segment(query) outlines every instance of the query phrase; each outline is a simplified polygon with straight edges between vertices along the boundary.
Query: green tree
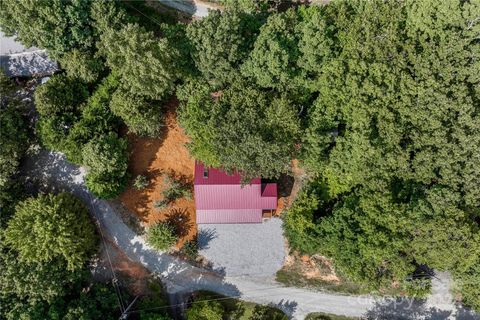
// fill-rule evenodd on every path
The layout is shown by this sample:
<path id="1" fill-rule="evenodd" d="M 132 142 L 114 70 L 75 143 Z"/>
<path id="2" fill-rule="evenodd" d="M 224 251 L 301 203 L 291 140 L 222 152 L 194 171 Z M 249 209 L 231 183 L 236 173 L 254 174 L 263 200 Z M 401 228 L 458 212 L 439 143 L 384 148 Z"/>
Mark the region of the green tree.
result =
<path id="1" fill-rule="evenodd" d="M 140 314 L 140 320 L 171 320 L 172 318 L 170 316 L 162 314 L 143 311 Z"/>
<path id="2" fill-rule="evenodd" d="M 295 143 L 300 133 L 300 125 L 295 106 L 285 97 L 276 97 L 253 88 L 247 82 L 238 79 L 216 99 L 212 98 L 206 86 L 189 84 L 179 96 L 188 98 L 179 111 L 180 123 L 192 140 L 189 146 L 194 157 L 202 161 L 207 165 L 215 167 L 221 165 L 227 171 L 231 172 L 237 170 L 243 175 L 245 181 L 260 176 L 267 178 L 273 178 L 288 170 L 290 162 L 295 151 Z"/>
<path id="3" fill-rule="evenodd" d="M 247 319 L 252 320 L 287 320 L 288 318 L 284 313 L 279 310 L 275 309 L 272 307 L 265 305 L 256 305 L 253 309 L 252 315 Z"/>
<path id="4" fill-rule="evenodd" d="M 86 176 L 86 185 L 92 193 L 101 198 L 114 198 L 125 190 L 128 179 L 127 171 L 128 163 L 127 143 L 125 139 L 119 137 L 114 133 L 109 134 L 100 136 L 90 141 L 84 146 L 82 151 L 83 163 L 87 168 L 88 172 Z"/>
<path id="5" fill-rule="evenodd" d="M 25 121 L 22 115 L 23 111 L 23 104 L 15 96 L 15 87 L 10 79 L 7 78 L 3 72 L 0 72 L 0 83 L 1 87 L 0 96 L 0 181 L 0 189 L 6 187 L 12 175 L 16 172 L 22 158 L 28 146 L 28 139 Z"/>
<path id="6" fill-rule="evenodd" d="M 57 195 L 50 194 L 46 195 L 40 195 L 36 198 L 30 198 L 20 203 L 17 207 L 14 216 L 9 220 L 7 229 L 5 231 L 5 243 L 18 252 L 20 260 L 32 263 L 41 263 L 50 262 L 56 259 L 62 259 L 66 262 L 68 271 L 81 268 L 86 261 L 90 258 L 95 249 L 96 238 L 93 224 L 89 217 L 87 209 L 79 199 L 68 193 L 61 193 Z"/>
<path id="7" fill-rule="evenodd" d="M 60 61 L 61 67 L 65 70 L 67 74 L 70 78 L 79 79 L 87 83 L 91 83 L 97 80 L 104 69 L 103 61 L 97 57 L 94 57 L 93 53 L 89 51 L 82 51 L 78 49 L 73 49 L 61 57 Z"/>
<path id="8" fill-rule="evenodd" d="M 299 72 L 297 65 L 297 61 L 299 57 L 298 40 L 298 36 L 295 28 L 299 21 L 298 16 L 295 10 L 291 9 L 283 13 L 270 15 L 266 23 L 260 28 L 260 32 L 255 42 L 254 47 L 250 54 L 248 59 L 242 67 L 243 74 L 254 79 L 255 82 L 262 87 L 282 90 L 295 85 L 296 78 Z"/>
<path id="9" fill-rule="evenodd" d="M 161 108 L 161 104 L 157 101 L 149 101 L 142 96 L 134 95 L 121 88 L 116 91 L 113 95 L 110 104 L 110 108 L 114 114 L 122 118 L 130 131 L 141 136 L 145 136 L 154 137 L 158 136 L 163 126 L 163 120 Z"/>
<path id="10" fill-rule="evenodd" d="M 3 31 L 8 35 L 16 35 L 21 42 L 28 47 L 35 46 L 46 49 L 55 56 L 59 56 L 74 48 L 91 48 L 94 44 L 94 31 L 91 25 L 90 9 L 93 2 L 74 0 L 55 0 L 45 1 L 41 0 L 25 1 L 20 2 L 13 0 L 4 0 L 0 9 L 0 25 Z"/>
<path id="11" fill-rule="evenodd" d="M 293 204 L 284 215 L 284 226 L 285 236 L 289 239 L 289 244 L 293 249 L 298 250 L 303 253 L 312 254 L 316 253 L 319 247 L 321 239 L 318 233 L 318 226 L 315 222 L 314 217 L 319 205 L 319 200 L 317 195 L 313 192 L 302 191 L 298 196 Z"/>
<path id="12" fill-rule="evenodd" d="M 87 99 L 88 95 L 88 91 L 86 86 L 82 82 L 77 79 L 69 78 L 66 75 L 61 74 L 53 76 L 45 83 L 37 88 L 35 92 L 35 103 L 37 111 L 39 112 L 41 116 L 46 117 L 62 114 L 68 112 L 75 112 L 79 110 L 79 105 Z"/>
<path id="13" fill-rule="evenodd" d="M 117 319 L 120 314 L 120 310 L 118 302 L 118 297 L 112 285 L 108 285 L 99 283 L 95 283 L 81 292 L 78 297 L 69 301 L 65 316 L 61 319 L 70 320 L 111 319 Z"/>
<path id="14" fill-rule="evenodd" d="M 223 318 L 224 310 L 223 306 L 219 302 L 215 301 L 208 301 L 196 300 L 188 309 L 186 313 L 186 320 L 220 320 Z"/>
<path id="15" fill-rule="evenodd" d="M 189 24 L 187 28 L 187 35 L 194 48 L 193 57 L 196 66 L 202 74 L 202 77 L 215 86 L 221 86 L 229 81 L 238 71 L 239 66 L 243 63 L 251 49 L 259 28 L 259 24 L 258 17 L 242 12 L 235 8 L 231 8 L 222 12 L 217 10 L 211 11 L 207 17 Z"/>
<path id="16" fill-rule="evenodd" d="M 406 227 L 409 223 L 408 217 L 402 205 L 393 204 L 389 196 L 379 193 L 362 192 L 361 194 L 348 196 L 343 201 L 336 204 L 332 215 L 322 220 L 319 226 L 321 252 L 333 258 L 337 272 L 346 276 L 354 282 L 362 284 L 371 289 L 378 289 L 384 287 L 390 287 L 393 281 L 401 282 L 416 269 L 413 263 L 413 257 L 408 251 L 410 240 L 409 234 Z"/>
<path id="17" fill-rule="evenodd" d="M 85 278 L 87 274 L 86 270 L 76 271 L 68 271 L 66 267 L 66 263 L 57 259 L 52 261 L 39 263 L 37 262 L 26 262 L 19 260 L 17 254 L 10 250 L 4 250 L 0 254 L 0 266 L 2 270 L 0 274 L 0 297 L 3 299 L 14 296 L 23 298 L 30 303 L 37 303 L 43 301 L 52 302 L 68 293 L 76 283 Z"/>
<path id="18" fill-rule="evenodd" d="M 168 46 L 168 40 L 163 38 L 157 39 L 152 32 L 148 32 L 138 25 L 129 23 L 125 25 L 119 30 L 110 28 L 105 30 L 101 35 L 100 52 L 105 55 L 108 66 L 120 76 L 120 80 L 124 89 L 129 91 L 134 95 L 142 95 L 154 99 L 163 99 L 173 92 L 175 82 L 177 78 L 174 62 L 177 54 L 174 49 Z"/>
<path id="19" fill-rule="evenodd" d="M 169 249 L 171 247 L 175 244 L 177 240 L 177 236 L 175 234 L 174 227 L 170 224 L 166 222 L 158 222 L 148 228 L 146 236 L 147 242 L 150 245 L 155 249 L 160 251 Z"/>
<path id="20" fill-rule="evenodd" d="M 85 106 L 83 107 L 80 119 L 73 124 L 68 132 L 68 135 L 61 150 L 66 154 L 69 161 L 79 164 L 83 164 L 82 152 L 78 152 L 78 145 L 84 145 L 94 138 L 113 132 L 118 132 L 121 122 L 121 120 L 111 112 L 109 105 L 113 94 L 118 87 L 119 83 L 116 75 L 112 73 L 102 80 L 94 92 L 89 98 Z"/>

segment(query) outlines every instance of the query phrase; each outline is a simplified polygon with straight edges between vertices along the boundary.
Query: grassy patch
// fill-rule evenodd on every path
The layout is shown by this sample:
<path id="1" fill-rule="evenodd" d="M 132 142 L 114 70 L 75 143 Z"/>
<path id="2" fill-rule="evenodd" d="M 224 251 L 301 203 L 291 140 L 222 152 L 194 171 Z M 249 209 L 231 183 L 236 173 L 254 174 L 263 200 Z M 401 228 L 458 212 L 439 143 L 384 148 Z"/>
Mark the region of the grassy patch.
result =
<path id="1" fill-rule="evenodd" d="M 316 278 L 308 278 L 303 275 L 297 268 L 293 267 L 289 267 L 288 269 L 282 269 L 277 272 L 276 276 L 276 280 L 288 286 L 295 287 L 303 287 L 328 291 L 340 293 L 352 294 L 356 295 L 369 293 L 369 291 L 357 284 L 344 280 L 337 282 L 331 282 Z"/>
<path id="2" fill-rule="evenodd" d="M 325 313 L 321 313 L 315 312 L 317 313 L 311 313 L 306 316 L 305 320 L 358 320 L 361 318 L 355 318 L 343 316 L 334 315 L 334 314 Z"/>
<path id="3" fill-rule="evenodd" d="M 217 301 L 221 304 L 225 311 L 223 317 L 226 319 L 251 320 L 253 313 L 262 314 L 261 319 L 268 320 L 287 320 L 288 318 L 282 311 L 274 307 L 256 304 L 257 303 L 243 301 L 238 299 L 230 298 L 211 292 L 205 291 L 200 291 L 195 293 L 194 299 L 195 301 L 204 300 L 218 299 Z"/>
<path id="4" fill-rule="evenodd" d="M 372 289 L 350 281 L 336 274 L 340 281 L 328 281 L 317 278 L 309 278 L 304 275 L 298 262 L 291 266 L 283 268 L 276 273 L 276 280 L 279 282 L 291 287 L 301 287 L 318 290 L 353 295 L 360 295 L 367 294 L 383 296 L 404 296 L 405 292 L 399 287 L 382 288 L 381 290 L 372 290 Z"/>

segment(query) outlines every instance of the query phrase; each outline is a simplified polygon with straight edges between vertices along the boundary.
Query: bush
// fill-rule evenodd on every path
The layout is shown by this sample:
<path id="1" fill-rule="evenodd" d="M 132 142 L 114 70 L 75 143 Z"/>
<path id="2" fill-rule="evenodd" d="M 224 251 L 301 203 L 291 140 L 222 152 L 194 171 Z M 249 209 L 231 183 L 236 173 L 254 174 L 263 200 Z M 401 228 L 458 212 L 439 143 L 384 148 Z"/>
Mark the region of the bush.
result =
<path id="1" fill-rule="evenodd" d="M 215 301 L 195 301 L 187 311 L 186 314 L 186 320 L 222 320 L 224 312 L 224 308 L 219 302 Z"/>
<path id="2" fill-rule="evenodd" d="M 120 138 L 114 133 L 101 136 L 89 142 L 84 146 L 82 154 L 84 164 L 89 170 L 86 177 L 86 185 L 91 192 L 101 198 L 113 198 L 119 195 L 126 187 L 128 176 L 126 171 L 128 166 L 128 162 L 127 143 L 125 139 Z"/>
<path id="3" fill-rule="evenodd" d="M 154 208 L 158 210 L 162 210 L 167 208 L 169 204 L 168 201 L 164 200 L 158 200 L 153 202 L 155 203 L 153 204 Z"/>
<path id="4" fill-rule="evenodd" d="M 284 224 L 283 226 L 286 238 L 287 238 L 291 247 L 303 253 L 311 254 L 316 253 L 319 246 L 318 243 L 320 239 L 316 233 L 319 226 L 314 222 L 314 214 L 318 207 L 319 201 L 318 197 L 314 193 L 310 192 L 302 191 L 297 198 L 289 210 L 283 215 Z"/>
<path id="5" fill-rule="evenodd" d="M 422 279 L 407 280 L 402 282 L 402 289 L 406 292 L 408 296 L 413 297 L 420 298 L 424 298 L 430 294 L 431 290 L 431 279 L 429 278 L 420 278 Z"/>
<path id="6" fill-rule="evenodd" d="M 77 111 L 79 105 L 87 99 L 89 93 L 86 86 L 82 82 L 77 79 L 69 78 L 65 75 L 61 74 L 52 76 L 47 82 L 37 88 L 35 92 L 35 103 L 37 111 L 44 117 L 47 117 L 58 114 L 62 114 L 68 111 L 73 112 Z"/>
<path id="7" fill-rule="evenodd" d="M 22 261 L 34 263 L 51 262 L 57 259 L 62 259 L 66 261 L 68 270 L 79 269 L 90 258 L 96 247 L 96 241 L 95 230 L 86 208 L 79 199 L 68 193 L 61 193 L 57 195 L 41 195 L 36 198 L 30 198 L 20 203 L 16 208 L 15 215 L 9 220 L 5 235 L 5 243 L 19 253 L 19 257 Z"/>
<path id="8" fill-rule="evenodd" d="M 147 231 L 147 243 L 153 247 L 154 249 L 162 251 L 170 248 L 175 244 L 177 240 L 177 236 L 175 234 L 173 226 L 167 223 L 163 222 L 158 222 L 151 226 Z"/>
<path id="9" fill-rule="evenodd" d="M 162 192 L 164 199 L 168 204 L 178 199 L 183 198 L 191 199 L 192 196 L 191 187 L 189 184 L 184 181 L 179 180 L 167 175 L 164 178 L 164 182 L 167 186 Z"/>
<path id="10" fill-rule="evenodd" d="M 198 254 L 198 243 L 196 239 L 192 239 L 194 240 L 189 240 L 185 242 L 181 250 L 181 253 L 185 255 L 188 259 L 194 260 L 197 258 Z"/>
<path id="11" fill-rule="evenodd" d="M 147 187 L 148 185 L 148 181 L 145 175 L 139 175 L 135 178 L 133 186 L 134 184 L 134 186 L 137 190 L 141 190 Z"/>

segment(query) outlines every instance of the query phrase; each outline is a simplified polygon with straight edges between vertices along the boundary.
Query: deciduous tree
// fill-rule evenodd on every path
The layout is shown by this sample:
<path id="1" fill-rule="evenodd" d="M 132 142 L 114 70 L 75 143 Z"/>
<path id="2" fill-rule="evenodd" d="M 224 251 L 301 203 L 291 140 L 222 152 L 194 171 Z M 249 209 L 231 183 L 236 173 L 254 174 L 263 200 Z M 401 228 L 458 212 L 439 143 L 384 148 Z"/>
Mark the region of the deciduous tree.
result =
<path id="1" fill-rule="evenodd" d="M 19 204 L 14 215 L 8 222 L 8 226 L 5 232 L 5 243 L 17 252 L 20 260 L 30 263 L 47 263 L 60 259 L 66 262 L 68 270 L 75 270 L 81 268 L 95 250 L 96 238 L 93 224 L 89 217 L 87 209 L 79 199 L 68 193 L 61 193 L 57 195 L 49 194 L 27 199 Z"/>
<path id="2" fill-rule="evenodd" d="M 87 143 L 83 148 L 82 154 L 83 158 L 83 164 L 87 167 L 88 171 L 86 178 L 86 185 L 91 192 L 101 198 L 113 198 L 117 196 L 125 189 L 128 179 L 127 171 L 128 162 L 127 143 L 125 139 L 119 137 L 114 133 L 100 136 L 95 138 Z"/>

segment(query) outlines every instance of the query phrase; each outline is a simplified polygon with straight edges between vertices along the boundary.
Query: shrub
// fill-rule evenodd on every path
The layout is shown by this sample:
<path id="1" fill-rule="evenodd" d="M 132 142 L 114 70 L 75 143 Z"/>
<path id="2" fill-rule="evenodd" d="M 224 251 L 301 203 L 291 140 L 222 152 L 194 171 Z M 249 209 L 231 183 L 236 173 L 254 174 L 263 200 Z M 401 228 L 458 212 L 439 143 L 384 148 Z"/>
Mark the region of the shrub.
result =
<path id="1" fill-rule="evenodd" d="M 153 204 L 154 208 L 158 210 L 162 210 L 167 208 L 169 204 L 166 200 L 158 200 L 153 202 L 155 203 Z"/>
<path id="2" fill-rule="evenodd" d="M 431 280 L 428 278 L 419 278 L 421 279 L 416 279 L 403 281 L 402 285 L 402 289 L 406 292 L 408 296 L 419 298 L 424 298 L 430 294 L 431 290 Z"/>
<path id="3" fill-rule="evenodd" d="M 148 181 L 146 177 L 147 176 L 141 175 L 137 175 L 137 176 L 134 181 L 134 186 L 137 190 L 141 190 L 147 187 L 148 185 Z"/>
<path id="4" fill-rule="evenodd" d="M 190 308 L 186 311 L 186 320 L 221 320 L 223 316 L 224 312 L 224 308 L 219 302 L 215 301 L 195 301 Z"/>
<path id="5" fill-rule="evenodd" d="M 286 213 L 283 218 L 284 220 L 284 229 L 285 235 L 288 240 L 290 245 L 293 249 L 298 250 L 303 253 L 312 254 L 317 252 L 319 238 L 317 235 L 317 231 L 318 227 L 315 223 L 314 218 L 314 214 L 318 207 L 319 200 L 315 193 L 302 191 L 297 198 L 290 209 Z"/>
<path id="6" fill-rule="evenodd" d="M 163 222 L 158 222 L 151 226 L 147 231 L 147 243 L 157 250 L 164 250 L 168 249 L 175 244 L 177 240 L 177 236 L 175 234 L 173 226 L 167 223 Z"/>
<path id="7" fill-rule="evenodd" d="M 164 178 L 164 182 L 167 187 L 163 190 L 162 195 L 163 193 L 164 200 L 170 203 L 180 198 L 184 197 L 191 200 L 192 195 L 191 188 L 189 184 L 183 181 L 176 179 L 173 177 L 166 175 Z"/>
<path id="8" fill-rule="evenodd" d="M 198 243 L 196 239 L 192 239 L 194 240 L 189 240 L 185 242 L 181 250 L 182 254 L 184 254 L 188 259 L 192 259 L 193 260 L 197 258 L 198 254 Z"/>

